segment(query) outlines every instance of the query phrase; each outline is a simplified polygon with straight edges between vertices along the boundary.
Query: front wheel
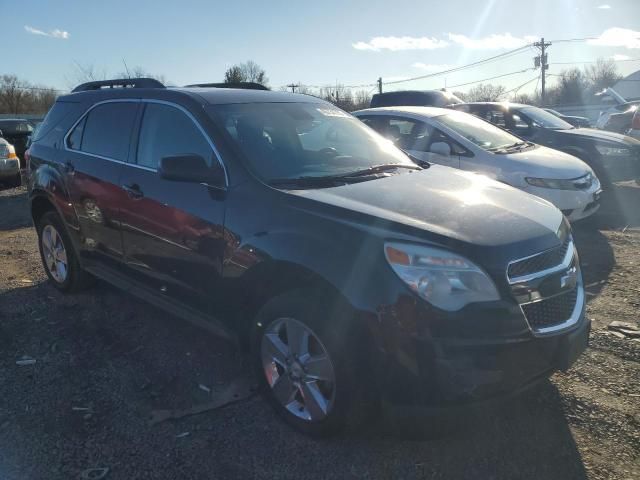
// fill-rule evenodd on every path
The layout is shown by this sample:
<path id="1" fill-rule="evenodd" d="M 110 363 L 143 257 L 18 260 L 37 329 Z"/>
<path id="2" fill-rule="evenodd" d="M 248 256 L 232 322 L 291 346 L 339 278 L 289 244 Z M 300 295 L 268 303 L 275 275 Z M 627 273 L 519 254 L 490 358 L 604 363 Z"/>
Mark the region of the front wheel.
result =
<path id="1" fill-rule="evenodd" d="M 322 302 L 314 297 L 314 292 L 301 290 L 284 294 L 269 301 L 258 314 L 254 326 L 253 345 L 253 355 L 260 380 L 267 399 L 281 416 L 290 424 L 307 434 L 325 436 L 339 431 L 358 417 L 353 411 L 360 388 L 358 378 L 354 373 L 354 352 L 346 330 L 349 318 L 343 310 L 339 313 L 331 307 L 331 302 Z"/>

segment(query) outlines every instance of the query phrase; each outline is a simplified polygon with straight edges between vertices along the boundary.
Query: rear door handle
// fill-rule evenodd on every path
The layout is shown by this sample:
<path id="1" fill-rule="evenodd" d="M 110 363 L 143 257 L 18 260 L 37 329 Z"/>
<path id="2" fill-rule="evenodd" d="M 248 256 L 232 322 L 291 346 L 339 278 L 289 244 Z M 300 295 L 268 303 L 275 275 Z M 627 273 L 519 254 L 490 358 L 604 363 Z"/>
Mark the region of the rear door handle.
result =
<path id="1" fill-rule="evenodd" d="M 132 184 L 128 185 L 122 185 L 122 187 L 127 193 L 131 198 L 142 198 L 144 195 L 138 184 Z"/>

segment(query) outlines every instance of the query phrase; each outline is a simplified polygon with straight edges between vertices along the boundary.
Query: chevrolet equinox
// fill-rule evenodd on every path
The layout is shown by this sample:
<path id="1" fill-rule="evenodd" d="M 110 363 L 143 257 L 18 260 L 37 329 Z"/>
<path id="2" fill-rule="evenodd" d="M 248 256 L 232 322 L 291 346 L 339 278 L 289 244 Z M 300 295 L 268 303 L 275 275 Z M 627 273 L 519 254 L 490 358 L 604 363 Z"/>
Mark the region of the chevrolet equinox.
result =
<path id="1" fill-rule="evenodd" d="M 289 423 L 310 434 L 329 434 L 352 422 L 371 399 L 402 405 L 450 406 L 513 393 L 570 366 L 586 347 L 590 329 L 579 261 L 568 222 L 551 203 L 479 175 L 436 165 L 416 165 L 400 149 L 349 114 L 312 96 L 258 90 L 196 87 L 168 89 L 153 79 L 136 79 L 85 83 L 57 100 L 38 130 L 28 153 L 30 205 L 44 267 L 51 283 L 62 292 L 74 292 L 99 277 L 185 319 L 222 325 L 249 350 L 268 400 Z"/>

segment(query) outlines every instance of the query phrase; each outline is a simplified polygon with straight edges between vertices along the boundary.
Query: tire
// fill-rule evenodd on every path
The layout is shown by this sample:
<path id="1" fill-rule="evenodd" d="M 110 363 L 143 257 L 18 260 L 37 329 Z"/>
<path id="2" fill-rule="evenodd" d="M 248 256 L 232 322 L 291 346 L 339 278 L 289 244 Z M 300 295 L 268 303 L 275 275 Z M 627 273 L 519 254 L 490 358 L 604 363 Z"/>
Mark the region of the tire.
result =
<path id="1" fill-rule="evenodd" d="M 298 430 L 312 436 L 328 436 L 339 432 L 347 426 L 358 427 L 367 410 L 365 402 L 361 402 L 363 389 L 362 376 L 356 374 L 358 356 L 354 349 L 356 343 L 350 340 L 348 329 L 352 319 L 348 308 L 341 308 L 314 290 L 295 290 L 269 300 L 256 315 L 252 331 L 252 356 L 262 390 L 267 400 L 284 420 Z M 289 351 L 289 337 L 305 339 L 305 331 L 309 334 L 307 338 L 308 355 L 304 355 L 305 348 L 296 348 L 303 354 L 297 355 L 294 347 Z M 325 361 L 320 359 L 326 354 Z"/>
<path id="2" fill-rule="evenodd" d="M 92 285 L 95 278 L 81 268 L 75 249 L 59 216 L 56 212 L 50 211 L 42 215 L 37 224 L 37 228 L 39 249 L 43 266 L 48 277 L 53 286 L 62 292 L 69 293 L 80 291 Z"/>
<path id="3" fill-rule="evenodd" d="M 9 185 L 11 188 L 15 188 L 20 187 L 22 183 L 21 175 L 19 172 L 15 177 L 10 180 Z"/>

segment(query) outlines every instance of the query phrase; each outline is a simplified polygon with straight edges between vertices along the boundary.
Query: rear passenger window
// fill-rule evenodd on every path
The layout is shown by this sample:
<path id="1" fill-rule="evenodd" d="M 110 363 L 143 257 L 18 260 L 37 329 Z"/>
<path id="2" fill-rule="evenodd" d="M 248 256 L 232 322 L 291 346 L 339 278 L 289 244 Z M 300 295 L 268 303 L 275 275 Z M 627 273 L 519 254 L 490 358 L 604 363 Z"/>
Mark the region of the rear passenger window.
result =
<path id="1" fill-rule="evenodd" d="M 84 152 L 126 162 L 130 140 L 138 104 L 133 102 L 122 102 L 120 103 L 108 103 L 100 105 L 91 110 L 84 120 L 75 127 L 68 139 L 69 148 L 79 149 Z"/>
<path id="2" fill-rule="evenodd" d="M 209 166 L 211 165 L 213 153 L 212 149 L 207 140 L 194 122 L 182 111 L 174 107 L 162 104 L 148 103 L 146 106 L 140 131 L 137 158 L 138 165 L 156 169 L 159 165 L 160 159 L 167 156 L 186 154 L 196 154 L 202 156 Z"/>

